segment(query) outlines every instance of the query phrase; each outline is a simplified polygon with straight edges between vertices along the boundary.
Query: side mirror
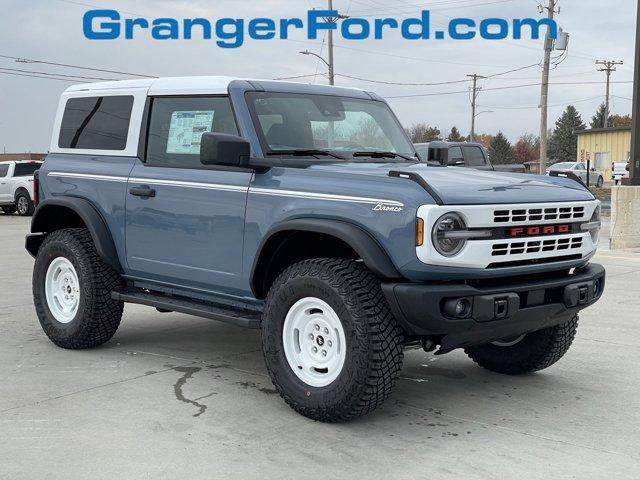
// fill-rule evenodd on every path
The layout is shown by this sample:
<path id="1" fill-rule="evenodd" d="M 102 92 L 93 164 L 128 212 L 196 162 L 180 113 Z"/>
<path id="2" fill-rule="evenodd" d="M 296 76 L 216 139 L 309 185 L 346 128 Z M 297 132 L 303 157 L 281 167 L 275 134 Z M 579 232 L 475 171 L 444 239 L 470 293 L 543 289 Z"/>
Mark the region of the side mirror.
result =
<path id="1" fill-rule="evenodd" d="M 200 162 L 204 165 L 240 166 L 247 162 L 250 155 L 250 143 L 243 138 L 238 136 L 227 134 L 211 132 L 203 133 L 201 138 L 200 157 Z"/>

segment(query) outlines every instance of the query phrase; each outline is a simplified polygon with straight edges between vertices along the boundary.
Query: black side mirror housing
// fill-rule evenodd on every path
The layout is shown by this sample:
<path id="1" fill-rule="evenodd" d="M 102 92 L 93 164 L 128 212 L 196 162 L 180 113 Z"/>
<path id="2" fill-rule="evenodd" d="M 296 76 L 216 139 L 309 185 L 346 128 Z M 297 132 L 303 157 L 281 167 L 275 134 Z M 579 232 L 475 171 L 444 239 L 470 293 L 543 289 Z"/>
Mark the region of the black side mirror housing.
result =
<path id="1" fill-rule="evenodd" d="M 202 135 L 201 139 L 200 156 L 200 160 L 203 165 L 241 166 L 247 163 L 250 156 L 250 144 L 244 138 L 234 135 L 212 132 L 207 132 Z"/>

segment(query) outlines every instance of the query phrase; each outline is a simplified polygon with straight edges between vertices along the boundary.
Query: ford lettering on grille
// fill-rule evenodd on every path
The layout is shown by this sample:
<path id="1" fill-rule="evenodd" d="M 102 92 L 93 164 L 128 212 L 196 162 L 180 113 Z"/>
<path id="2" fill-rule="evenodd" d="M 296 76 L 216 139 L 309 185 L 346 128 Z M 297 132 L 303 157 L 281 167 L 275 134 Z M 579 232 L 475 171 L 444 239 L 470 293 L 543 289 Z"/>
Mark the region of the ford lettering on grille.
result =
<path id="1" fill-rule="evenodd" d="M 512 238 L 532 236 L 551 235 L 571 233 L 571 224 L 562 224 L 560 225 L 538 225 L 534 226 L 512 227 L 507 230 L 507 236 Z"/>

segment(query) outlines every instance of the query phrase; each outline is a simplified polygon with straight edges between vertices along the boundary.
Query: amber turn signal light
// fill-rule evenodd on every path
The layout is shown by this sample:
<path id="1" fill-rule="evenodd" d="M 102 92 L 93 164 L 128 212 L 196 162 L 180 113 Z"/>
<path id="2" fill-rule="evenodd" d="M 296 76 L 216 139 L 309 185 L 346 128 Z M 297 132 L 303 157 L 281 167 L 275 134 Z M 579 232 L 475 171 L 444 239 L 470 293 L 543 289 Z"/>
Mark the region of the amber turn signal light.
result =
<path id="1" fill-rule="evenodd" d="M 416 228 L 416 246 L 422 246 L 424 242 L 424 221 L 421 217 L 417 219 Z"/>

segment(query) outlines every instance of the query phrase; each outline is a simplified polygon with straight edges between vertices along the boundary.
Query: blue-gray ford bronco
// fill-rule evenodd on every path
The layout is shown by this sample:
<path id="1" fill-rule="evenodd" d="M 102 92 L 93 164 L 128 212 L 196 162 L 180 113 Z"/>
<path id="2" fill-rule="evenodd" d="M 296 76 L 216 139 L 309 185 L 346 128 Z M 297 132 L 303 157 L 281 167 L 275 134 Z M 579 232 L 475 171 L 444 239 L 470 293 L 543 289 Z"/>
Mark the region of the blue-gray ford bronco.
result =
<path id="1" fill-rule="evenodd" d="M 579 311 L 599 300 L 604 288 L 605 270 L 590 261 L 596 251 L 600 227 L 600 204 L 582 184 L 571 179 L 473 170 L 422 163 L 400 123 L 382 98 L 368 91 L 291 83 L 214 77 L 186 77 L 85 84 L 63 92 L 54 126 L 50 152 L 36 177 L 37 206 L 25 247 L 34 256 L 33 293 L 38 319 L 49 338 L 61 348 L 82 349 L 102 345 L 116 333 L 126 302 L 154 307 L 160 312 L 180 312 L 261 330 L 263 351 L 270 378 L 285 401 L 299 413 L 322 422 L 345 421 L 372 411 L 389 396 L 402 367 L 404 348 L 419 347 L 441 354 L 461 347 L 481 367 L 504 374 L 520 374 L 544 369 L 559 360 L 568 350 L 576 332 Z"/>

